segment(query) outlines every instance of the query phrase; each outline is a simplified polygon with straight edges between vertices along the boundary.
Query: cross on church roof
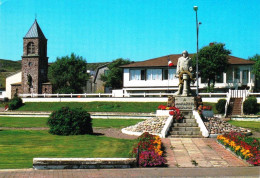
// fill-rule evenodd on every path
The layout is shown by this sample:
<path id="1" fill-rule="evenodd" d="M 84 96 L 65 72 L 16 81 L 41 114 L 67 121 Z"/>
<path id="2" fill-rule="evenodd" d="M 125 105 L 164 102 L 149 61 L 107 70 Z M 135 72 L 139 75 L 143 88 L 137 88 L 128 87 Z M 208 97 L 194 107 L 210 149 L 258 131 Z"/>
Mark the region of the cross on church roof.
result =
<path id="1" fill-rule="evenodd" d="M 24 38 L 42 38 L 46 39 L 39 25 L 38 24 L 36 18 L 33 24 L 27 33 Z"/>

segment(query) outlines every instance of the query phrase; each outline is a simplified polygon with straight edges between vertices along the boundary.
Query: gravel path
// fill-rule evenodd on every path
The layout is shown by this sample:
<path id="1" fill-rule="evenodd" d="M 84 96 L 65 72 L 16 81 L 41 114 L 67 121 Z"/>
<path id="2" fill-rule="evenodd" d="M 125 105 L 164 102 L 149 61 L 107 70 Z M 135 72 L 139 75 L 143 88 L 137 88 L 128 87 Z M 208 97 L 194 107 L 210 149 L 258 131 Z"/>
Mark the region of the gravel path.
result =
<path id="1" fill-rule="evenodd" d="M 93 128 L 94 134 L 97 135 L 103 135 L 109 137 L 124 139 L 135 139 L 138 137 L 136 136 L 135 136 L 124 134 L 121 132 L 121 129 L 113 128 Z M 20 128 L 4 127 L 0 127 L 0 130 L 47 130 L 50 129 L 45 127 L 43 128 Z"/>
<path id="2" fill-rule="evenodd" d="M 135 139 L 139 136 L 136 136 L 124 134 L 121 131 L 121 129 L 111 128 L 105 129 L 97 128 L 93 128 L 94 133 L 97 134 L 101 134 L 105 136 L 110 137 L 125 139 Z"/>

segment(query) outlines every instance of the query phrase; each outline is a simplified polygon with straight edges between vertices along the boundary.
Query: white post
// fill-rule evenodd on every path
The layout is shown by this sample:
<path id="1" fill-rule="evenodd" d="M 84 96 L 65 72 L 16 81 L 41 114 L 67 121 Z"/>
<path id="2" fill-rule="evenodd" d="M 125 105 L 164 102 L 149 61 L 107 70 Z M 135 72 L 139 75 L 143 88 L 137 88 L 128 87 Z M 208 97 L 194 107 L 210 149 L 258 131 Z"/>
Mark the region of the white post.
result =
<path id="1" fill-rule="evenodd" d="M 46 93 L 44 93 L 44 99 L 46 97 Z"/>
<path id="2" fill-rule="evenodd" d="M 85 99 L 86 97 L 86 92 L 85 94 Z"/>
<path id="3" fill-rule="evenodd" d="M 101 93 L 99 93 L 99 97 L 101 97 Z"/>
<path id="4" fill-rule="evenodd" d="M 59 93 L 57 93 L 57 99 L 59 97 Z"/>
<path id="5" fill-rule="evenodd" d="M 71 99 L 72 97 L 72 92 L 71 94 Z"/>
<path id="6" fill-rule="evenodd" d="M 145 91 L 144 93 L 144 97 L 146 97 Z"/>

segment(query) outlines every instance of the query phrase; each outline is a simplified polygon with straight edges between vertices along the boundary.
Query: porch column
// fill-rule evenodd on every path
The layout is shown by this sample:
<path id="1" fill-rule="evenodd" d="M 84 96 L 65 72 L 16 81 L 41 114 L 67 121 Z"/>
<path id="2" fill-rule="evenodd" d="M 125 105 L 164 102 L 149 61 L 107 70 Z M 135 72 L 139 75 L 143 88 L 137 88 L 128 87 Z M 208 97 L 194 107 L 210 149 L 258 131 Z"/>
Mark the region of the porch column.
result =
<path id="1" fill-rule="evenodd" d="M 227 77 L 226 79 L 227 76 L 225 72 L 223 72 L 223 83 L 226 84 L 227 82 Z"/>

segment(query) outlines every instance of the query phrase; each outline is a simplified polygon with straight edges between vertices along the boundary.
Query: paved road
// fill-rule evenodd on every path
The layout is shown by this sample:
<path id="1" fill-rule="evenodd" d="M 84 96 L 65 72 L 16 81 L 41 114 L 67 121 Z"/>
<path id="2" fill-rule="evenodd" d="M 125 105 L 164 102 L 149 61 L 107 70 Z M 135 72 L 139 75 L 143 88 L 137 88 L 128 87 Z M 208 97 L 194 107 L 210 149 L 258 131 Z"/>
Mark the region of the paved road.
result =
<path id="1" fill-rule="evenodd" d="M 65 178 L 65 177 L 69 178 L 80 177 L 84 178 L 89 177 L 229 177 L 233 176 L 240 177 L 259 177 L 260 173 L 260 167 L 241 167 L 239 168 L 233 167 L 231 168 L 145 168 L 123 169 L 105 169 L 97 170 L 99 169 L 71 170 L 34 170 L 30 169 L 24 170 L 0 170 L 0 177 L 3 178 L 3 177 L 10 178 L 8 177 L 17 178 L 15 177 L 23 178 L 21 177 L 28 178 L 26 177 L 35 178 L 53 178 L 51 177 L 60 178 Z"/>

